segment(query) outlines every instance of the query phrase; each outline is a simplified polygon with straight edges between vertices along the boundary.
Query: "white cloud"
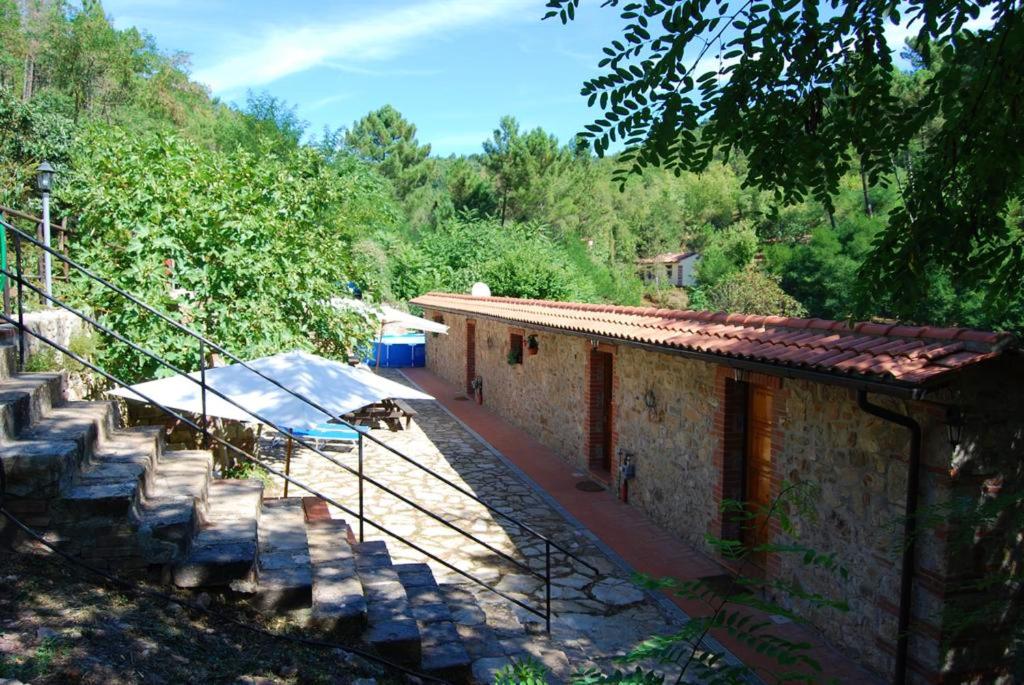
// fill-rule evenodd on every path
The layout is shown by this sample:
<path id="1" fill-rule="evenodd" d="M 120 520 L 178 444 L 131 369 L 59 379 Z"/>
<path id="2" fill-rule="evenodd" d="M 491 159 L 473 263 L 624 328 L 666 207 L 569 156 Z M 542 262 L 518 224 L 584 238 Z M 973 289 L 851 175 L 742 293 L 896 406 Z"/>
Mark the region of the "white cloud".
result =
<path id="1" fill-rule="evenodd" d="M 324 97 L 303 105 L 302 106 L 303 111 L 313 111 L 318 110 L 329 105 L 349 99 L 351 95 L 347 93 L 343 93 Z"/>
<path id="2" fill-rule="evenodd" d="M 231 46 L 231 55 L 217 64 L 197 70 L 194 77 L 218 93 L 263 85 L 289 75 L 322 65 L 342 62 L 363 62 L 387 59 L 409 49 L 420 39 L 495 20 L 514 11 L 529 11 L 539 19 L 536 0 L 432 0 L 376 14 L 370 17 L 340 22 L 271 29 L 262 35 L 241 39 L 238 45 Z"/>

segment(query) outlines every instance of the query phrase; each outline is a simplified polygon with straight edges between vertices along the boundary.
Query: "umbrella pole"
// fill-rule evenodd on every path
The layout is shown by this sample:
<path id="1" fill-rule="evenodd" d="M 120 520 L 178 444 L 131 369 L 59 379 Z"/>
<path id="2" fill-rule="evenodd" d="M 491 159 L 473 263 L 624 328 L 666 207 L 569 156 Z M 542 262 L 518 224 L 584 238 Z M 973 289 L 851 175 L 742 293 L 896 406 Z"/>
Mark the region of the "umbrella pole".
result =
<path id="1" fill-rule="evenodd" d="M 290 465 L 293 447 L 293 441 L 290 436 L 287 443 L 286 452 L 285 475 L 290 477 Z M 284 498 L 288 497 L 289 480 L 286 477 L 284 484 Z"/>
<path id="2" fill-rule="evenodd" d="M 384 323 L 382 319 L 378 341 L 377 352 L 376 357 L 375 368 L 379 369 L 380 365 L 380 361 L 382 348 L 382 342 L 384 331 Z"/>

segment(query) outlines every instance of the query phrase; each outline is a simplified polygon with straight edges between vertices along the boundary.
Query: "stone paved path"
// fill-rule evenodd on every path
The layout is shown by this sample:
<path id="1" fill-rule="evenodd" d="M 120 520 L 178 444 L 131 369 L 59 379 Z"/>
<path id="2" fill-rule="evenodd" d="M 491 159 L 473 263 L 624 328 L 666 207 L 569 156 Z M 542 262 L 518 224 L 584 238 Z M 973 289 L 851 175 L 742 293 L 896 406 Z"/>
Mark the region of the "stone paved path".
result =
<path id="1" fill-rule="evenodd" d="M 486 622 L 504 637 L 495 644 L 477 645 L 478 653 L 492 658 L 479 666 L 498 666 L 503 656 L 530 653 L 543 660 L 560 680 L 587 664 L 610 667 L 610 660 L 649 635 L 678 628 L 678 614 L 668 612 L 660 604 L 631 584 L 627 573 L 604 554 L 584 531 L 578 530 L 435 401 L 409 402 L 419 414 L 409 429 L 397 432 L 374 430 L 373 435 L 468 490 L 496 508 L 534 527 L 596 568 L 597 574 L 557 553 L 552 556 L 552 608 L 556 615 L 550 638 L 543 634 L 543 620 L 490 592 L 408 546 L 367 526 L 366 539 L 385 539 L 396 562 L 429 562 L 439 582 L 456 584 L 459 589 L 473 593 L 486 615 Z M 544 543 L 476 502 L 367 440 L 364 458 L 364 472 L 423 506 L 539 573 L 544 571 Z M 365 486 L 365 515 L 449 562 L 534 607 L 543 609 L 544 582 L 459 533 L 373 486 Z M 357 508 L 357 479 L 307 449 L 295 449 L 290 473 L 353 509 Z M 261 448 L 267 461 L 283 465 L 284 441 L 272 434 L 263 438 Z M 357 461 L 356 450 L 332 449 L 327 453 L 355 469 Z M 381 373 L 399 382 L 409 383 L 401 374 L 385 370 Z M 351 519 L 340 511 L 332 511 L 332 516 Z"/>

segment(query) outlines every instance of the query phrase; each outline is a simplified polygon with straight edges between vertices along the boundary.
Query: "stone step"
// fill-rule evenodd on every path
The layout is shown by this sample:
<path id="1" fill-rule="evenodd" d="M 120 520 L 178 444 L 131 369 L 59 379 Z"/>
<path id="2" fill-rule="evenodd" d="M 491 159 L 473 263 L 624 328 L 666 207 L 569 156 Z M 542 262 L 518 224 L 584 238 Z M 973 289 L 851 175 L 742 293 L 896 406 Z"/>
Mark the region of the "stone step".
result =
<path id="1" fill-rule="evenodd" d="M 191 541 L 188 554 L 184 561 L 176 565 L 173 572 L 174 583 L 180 587 L 202 587 L 227 586 L 234 582 L 251 578 L 257 557 L 258 525 L 263 486 L 259 480 L 229 480 L 217 479 L 210 484 L 207 507 L 207 520 Z"/>
<path id="2" fill-rule="evenodd" d="M 57 505 L 67 521 L 78 521 L 95 517 L 129 517 L 138 504 L 141 494 L 154 485 L 157 456 L 159 451 L 159 438 L 153 431 L 110 431 L 90 452 L 90 459 L 81 465 L 70 486 Z M 103 417 L 103 411 L 93 408 L 83 413 Z M 64 427 L 70 431 L 69 423 Z"/>
<path id="3" fill-rule="evenodd" d="M 154 563 L 169 563 L 182 560 L 196 529 L 207 519 L 206 503 L 209 491 L 212 456 L 208 451 L 181 451 L 171 450 L 158 457 L 156 467 L 144 490 L 144 496 L 134 511 L 140 535 Z M 138 430 L 141 436 L 149 435 L 155 442 L 156 455 L 162 453 L 163 431 L 158 427 Z M 129 459 L 125 453 L 122 458 Z"/>
<path id="4" fill-rule="evenodd" d="M 19 439 L 43 441 L 74 441 L 79 445 L 83 461 L 89 458 L 97 445 L 110 438 L 117 423 L 117 412 L 116 403 L 109 401 L 72 401 L 60 406 L 52 408 L 46 416 L 37 420 L 21 432 Z"/>
<path id="5" fill-rule="evenodd" d="M 147 488 L 154 486 L 156 472 L 163 450 L 163 431 L 158 427 L 143 426 L 117 430 L 96 447 L 88 463 L 82 466 L 83 471 L 94 465 L 103 464 L 141 464 L 146 470 L 145 484 Z"/>
<path id="6" fill-rule="evenodd" d="M 64 377 L 62 373 L 25 373 L 0 380 L 0 441 L 11 441 L 35 422 L 45 417 L 53 407 L 63 404 L 63 393 Z"/>
<path id="7" fill-rule="evenodd" d="M 211 483 L 212 454 L 205 450 L 168 450 L 159 457 L 152 482 L 145 490 L 146 500 L 158 500 L 163 498 L 187 496 L 203 502 L 203 512 L 207 510 L 206 504 L 208 500 Z"/>
<path id="8" fill-rule="evenodd" d="M 8 444 L 0 445 L 0 459 L 3 463 L 6 477 L 6 494 L 13 497 L 33 499 L 48 499 L 58 496 L 63 488 L 71 481 L 77 468 L 80 452 L 78 444 L 71 441 L 16 441 Z"/>
<path id="9" fill-rule="evenodd" d="M 407 594 L 412 615 L 416 619 L 421 636 L 421 647 L 422 653 L 420 667 L 423 671 L 452 682 L 468 682 L 471 677 L 471 659 L 458 632 L 450 609 L 429 566 L 421 563 L 394 564 L 395 570 Z"/>
<path id="10" fill-rule="evenodd" d="M 421 638 L 418 625 L 411 612 L 411 608 L 406 591 L 393 567 L 391 558 L 384 541 L 369 541 L 353 545 L 356 572 L 364 589 L 367 605 L 367 616 L 368 628 L 363 638 L 376 649 L 390 658 L 416 668 L 421 661 Z"/>
<path id="11" fill-rule="evenodd" d="M 349 529 L 346 523 L 340 520 L 325 519 L 306 522 L 306 532 L 313 577 L 312 600 L 312 622 L 315 627 L 329 633 L 349 637 L 362 633 L 367 621 L 367 602 L 362 584 L 356 571 L 354 551 L 348 540 Z"/>
<path id="12" fill-rule="evenodd" d="M 17 371 L 18 358 L 17 337 L 17 329 L 13 326 L 9 324 L 0 324 L 0 380 L 8 378 L 14 375 Z M 13 344 L 7 341 L 12 340 L 12 336 L 3 332 L 4 328 L 9 328 L 13 336 Z"/>
<path id="13" fill-rule="evenodd" d="M 264 500 L 259 523 L 259 557 L 256 574 L 257 579 L 253 604 L 260 610 L 286 610 L 310 606 L 312 599 L 312 588 L 313 580 L 302 501 L 298 498 Z"/>

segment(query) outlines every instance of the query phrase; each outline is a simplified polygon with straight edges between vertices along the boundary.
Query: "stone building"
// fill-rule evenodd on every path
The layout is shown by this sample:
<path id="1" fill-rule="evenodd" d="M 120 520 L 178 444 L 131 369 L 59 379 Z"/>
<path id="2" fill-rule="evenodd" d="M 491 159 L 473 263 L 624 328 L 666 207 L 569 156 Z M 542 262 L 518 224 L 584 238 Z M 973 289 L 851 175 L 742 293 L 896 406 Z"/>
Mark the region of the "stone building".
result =
<path id="1" fill-rule="evenodd" d="M 1012 628 L 1019 623 L 1021 543 L 1019 529 L 1024 438 L 1024 363 L 1013 335 L 969 330 L 742 315 L 431 293 L 413 300 L 431 318 L 450 326 L 449 335 L 427 338 L 427 367 L 498 414 L 521 427 L 677 535 L 714 556 L 705 535 L 754 543 L 798 543 L 835 556 L 849 572 L 847 578 L 804 563 L 800 555 L 773 553 L 755 554 L 753 568 L 767 580 L 793 583 L 803 591 L 848 601 L 849 610 L 815 609 L 790 594 L 776 598 L 812 623 L 834 645 L 883 677 L 914 682 L 993 682 L 1012 671 Z M 805 483 L 816 492 L 809 510 L 793 516 L 798 539 L 788 539 L 773 520 L 759 526 L 741 525 L 720 510 L 724 498 L 769 506 L 787 483 Z M 978 623 L 963 619 L 981 606 L 1001 608 Z M 929 516 L 906 517 L 907 511 L 928 511 Z"/>

